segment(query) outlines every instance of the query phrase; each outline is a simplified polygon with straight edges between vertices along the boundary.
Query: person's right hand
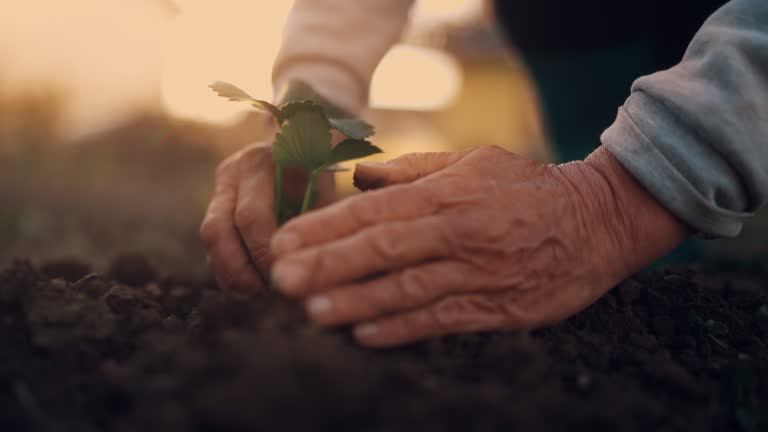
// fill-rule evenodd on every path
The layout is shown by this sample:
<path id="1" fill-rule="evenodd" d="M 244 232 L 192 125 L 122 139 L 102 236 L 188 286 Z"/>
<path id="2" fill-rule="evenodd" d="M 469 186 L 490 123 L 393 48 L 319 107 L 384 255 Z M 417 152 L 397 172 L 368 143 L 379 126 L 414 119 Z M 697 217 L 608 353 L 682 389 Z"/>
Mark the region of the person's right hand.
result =
<path id="1" fill-rule="evenodd" d="M 270 240 L 277 227 L 274 208 L 274 165 L 272 159 L 270 143 L 261 142 L 251 145 L 229 157 L 220 163 L 216 171 L 214 192 L 200 229 L 200 235 L 208 254 L 208 265 L 220 288 L 233 294 L 246 295 L 264 287 L 269 279 L 269 271 L 273 258 L 270 251 Z M 306 184 L 306 177 L 295 171 L 288 169 L 285 173 L 284 193 L 289 200 L 300 200 Z M 317 179 L 316 188 L 318 194 L 317 205 L 321 206 L 334 200 L 334 185 L 332 175 L 326 174 Z"/>

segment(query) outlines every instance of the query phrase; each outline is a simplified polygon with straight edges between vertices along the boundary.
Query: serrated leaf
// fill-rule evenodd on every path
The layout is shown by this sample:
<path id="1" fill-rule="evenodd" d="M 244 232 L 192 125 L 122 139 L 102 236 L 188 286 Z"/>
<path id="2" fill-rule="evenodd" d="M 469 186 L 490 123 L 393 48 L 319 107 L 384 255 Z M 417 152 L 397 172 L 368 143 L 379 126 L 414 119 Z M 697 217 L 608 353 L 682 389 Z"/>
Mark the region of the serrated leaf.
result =
<path id="1" fill-rule="evenodd" d="M 330 127 L 323 113 L 312 111 L 299 111 L 292 116 L 275 137 L 272 154 L 275 162 L 284 165 L 300 167 L 309 173 L 328 164 L 332 156 Z"/>
<path id="2" fill-rule="evenodd" d="M 287 103 L 281 106 L 282 115 L 285 120 L 289 119 L 298 113 L 303 112 L 313 112 L 321 114 L 325 118 L 327 118 L 323 109 L 321 106 L 310 100 L 303 101 L 296 101 Z"/>
<path id="3" fill-rule="evenodd" d="M 282 93 L 278 96 L 276 100 L 289 102 L 290 101 L 304 101 L 309 100 L 321 106 L 327 117 L 342 118 L 348 116 L 342 109 L 336 106 L 320 94 L 314 91 L 314 89 L 304 81 L 295 79 L 289 81 L 282 89 Z"/>
<path id="4" fill-rule="evenodd" d="M 220 81 L 217 81 L 208 86 L 220 96 L 224 97 L 231 101 L 244 101 L 251 102 L 252 106 L 259 111 L 268 113 L 275 117 L 278 123 L 282 123 L 284 119 L 282 112 L 278 107 L 266 101 L 255 99 L 246 92 L 238 87 L 232 84 Z"/>
<path id="5" fill-rule="evenodd" d="M 380 148 L 365 140 L 351 139 L 351 138 L 343 141 L 334 147 L 329 158 L 324 165 L 328 166 L 340 163 L 345 161 L 362 158 L 374 154 L 383 152 Z"/>
<path id="6" fill-rule="evenodd" d="M 330 118 L 329 121 L 332 127 L 338 130 L 350 139 L 362 140 L 375 134 L 373 126 L 363 120 L 343 118 Z"/>
<path id="7" fill-rule="evenodd" d="M 253 101 L 256 100 L 243 90 L 236 86 L 232 84 L 226 82 L 220 81 L 215 82 L 208 86 L 220 96 L 226 98 L 231 101 Z"/>

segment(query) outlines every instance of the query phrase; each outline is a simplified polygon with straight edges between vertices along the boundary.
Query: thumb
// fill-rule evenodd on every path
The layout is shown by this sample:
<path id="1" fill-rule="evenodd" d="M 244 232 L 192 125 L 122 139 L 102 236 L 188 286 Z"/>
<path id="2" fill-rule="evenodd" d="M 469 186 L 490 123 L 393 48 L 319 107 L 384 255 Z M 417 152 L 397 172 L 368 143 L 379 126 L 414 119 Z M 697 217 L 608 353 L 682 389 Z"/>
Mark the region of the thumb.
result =
<path id="1" fill-rule="evenodd" d="M 364 162 L 356 164 L 354 176 L 354 185 L 361 190 L 375 189 L 390 185 L 413 182 L 454 164 L 463 158 L 469 151 L 461 152 L 446 152 L 410 153 L 385 162 Z"/>

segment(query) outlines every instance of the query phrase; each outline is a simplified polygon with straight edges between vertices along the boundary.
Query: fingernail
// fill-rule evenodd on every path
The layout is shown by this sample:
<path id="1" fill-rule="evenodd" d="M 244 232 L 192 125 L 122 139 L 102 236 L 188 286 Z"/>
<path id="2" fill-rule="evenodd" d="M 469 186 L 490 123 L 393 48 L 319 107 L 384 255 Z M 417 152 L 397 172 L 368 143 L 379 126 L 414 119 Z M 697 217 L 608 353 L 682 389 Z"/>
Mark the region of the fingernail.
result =
<path id="1" fill-rule="evenodd" d="M 327 297 L 323 296 L 317 296 L 310 299 L 307 303 L 307 308 L 310 315 L 322 315 L 326 313 L 330 310 L 331 306 L 331 302 Z"/>
<path id="2" fill-rule="evenodd" d="M 355 329 L 355 333 L 356 337 L 361 338 L 366 338 L 375 335 L 378 331 L 378 325 L 371 323 L 368 323 L 357 326 Z"/>
<path id="3" fill-rule="evenodd" d="M 296 293 L 298 289 L 306 280 L 308 275 L 305 268 L 301 265 L 290 263 L 277 263 L 273 269 L 272 274 L 273 282 L 279 290 L 289 293 Z"/>
<path id="4" fill-rule="evenodd" d="M 281 233 L 274 236 L 271 242 L 272 253 L 277 256 L 297 250 L 301 245 L 301 241 L 297 234 L 290 232 Z"/>

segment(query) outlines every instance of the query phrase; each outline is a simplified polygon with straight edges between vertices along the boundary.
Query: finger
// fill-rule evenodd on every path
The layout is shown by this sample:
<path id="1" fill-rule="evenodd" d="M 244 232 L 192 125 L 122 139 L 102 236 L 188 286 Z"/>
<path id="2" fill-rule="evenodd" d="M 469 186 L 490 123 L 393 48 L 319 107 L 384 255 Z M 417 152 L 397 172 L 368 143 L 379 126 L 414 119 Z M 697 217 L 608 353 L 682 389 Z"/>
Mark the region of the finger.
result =
<path id="1" fill-rule="evenodd" d="M 409 183 L 443 169 L 459 161 L 473 150 L 455 152 L 410 153 L 385 162 L 364 162 L 356 164 L 354 176 L 354 185 L 361 190 L 368 190 L 396 184 Z"/>
<path id="2" fill-rule="evenodd" d="M 306 303 L 308 315 L 316 323 L 323 325 L 337 325 L 370 320 L 396 312 L 400 312 L 424 306 L 444 296 L 460 292 L 466 292 L 474 289 L 477 276 L 472 276 L 473 270 L 469 264 L 453 261 L 434 261 L 406 269 L 369 281 L 355 283 L 317 295 L 312 296 Z"/>
<path id="3" fill-rule="evenodd" d="M 272 257 L 269 246 L 271 238 L 276 229 L 277 225 L 274 214 L 274 167 L 269 146 L 254 148 L 243 155 L 238 166 L 240 179 L 234 216 L 235 224 L 252 261 L 261 275 L 266 278 L 272 263 Z"/>
<path id="4" fill-rule="evenodd" d="M 290 221 L 275 234 L 271 242 L 272 253 L 277 257 L 305 248 L 345 237 L 372 225 L 389 222 L 400 221 L 433 214 L 438 208 L 437 201 L 432 191 L 424 187 L 412 185 L 403 185 L 350 197 L 337 203 L 302 216 Z"/>
<path id="5" fill-rule="evenodd" d="M 263 282 L 250 263 L 250 258 L 242 245 L 240 236 L 235 227 L 233 219 L 237 197 L 237 187 L 235 165 L 237 158 L 233 158 L 221 165 L 217 171 L 214 193 L 200 228 L 200 236 L 209 255 L 209 266 L 222 289 L 240 292 L 252 291 L 263 286 Z"/>
<path id="6" fill-rule="evenodd" d="M 428 217 L 410 221 L 377 225 L 340 240 L 309 248 L 278 259 L 273 269 L 272 276 L 276 286 L 284 294 L 298 297 L 346 284 L 358 279 L 449 255 L 455 248 L 455 240 L 453 234 L 445 228 L 446 224 L 437 217 Z"/>
<path id="7" fill-rule="evenodd" d="M 417 310 L 405 312 L 381 319 L 368 322 L 355 327 L 354 332 L 356 338 L 361 344 L 371 347 L 389 347 L 447 334 L 470 332 L 510 327 L 507 321 L 507 314 L 504 309 L 504 303 L 498 303 L 494 298 L 483 295 L 463 295 L 450 297 Z"/>

